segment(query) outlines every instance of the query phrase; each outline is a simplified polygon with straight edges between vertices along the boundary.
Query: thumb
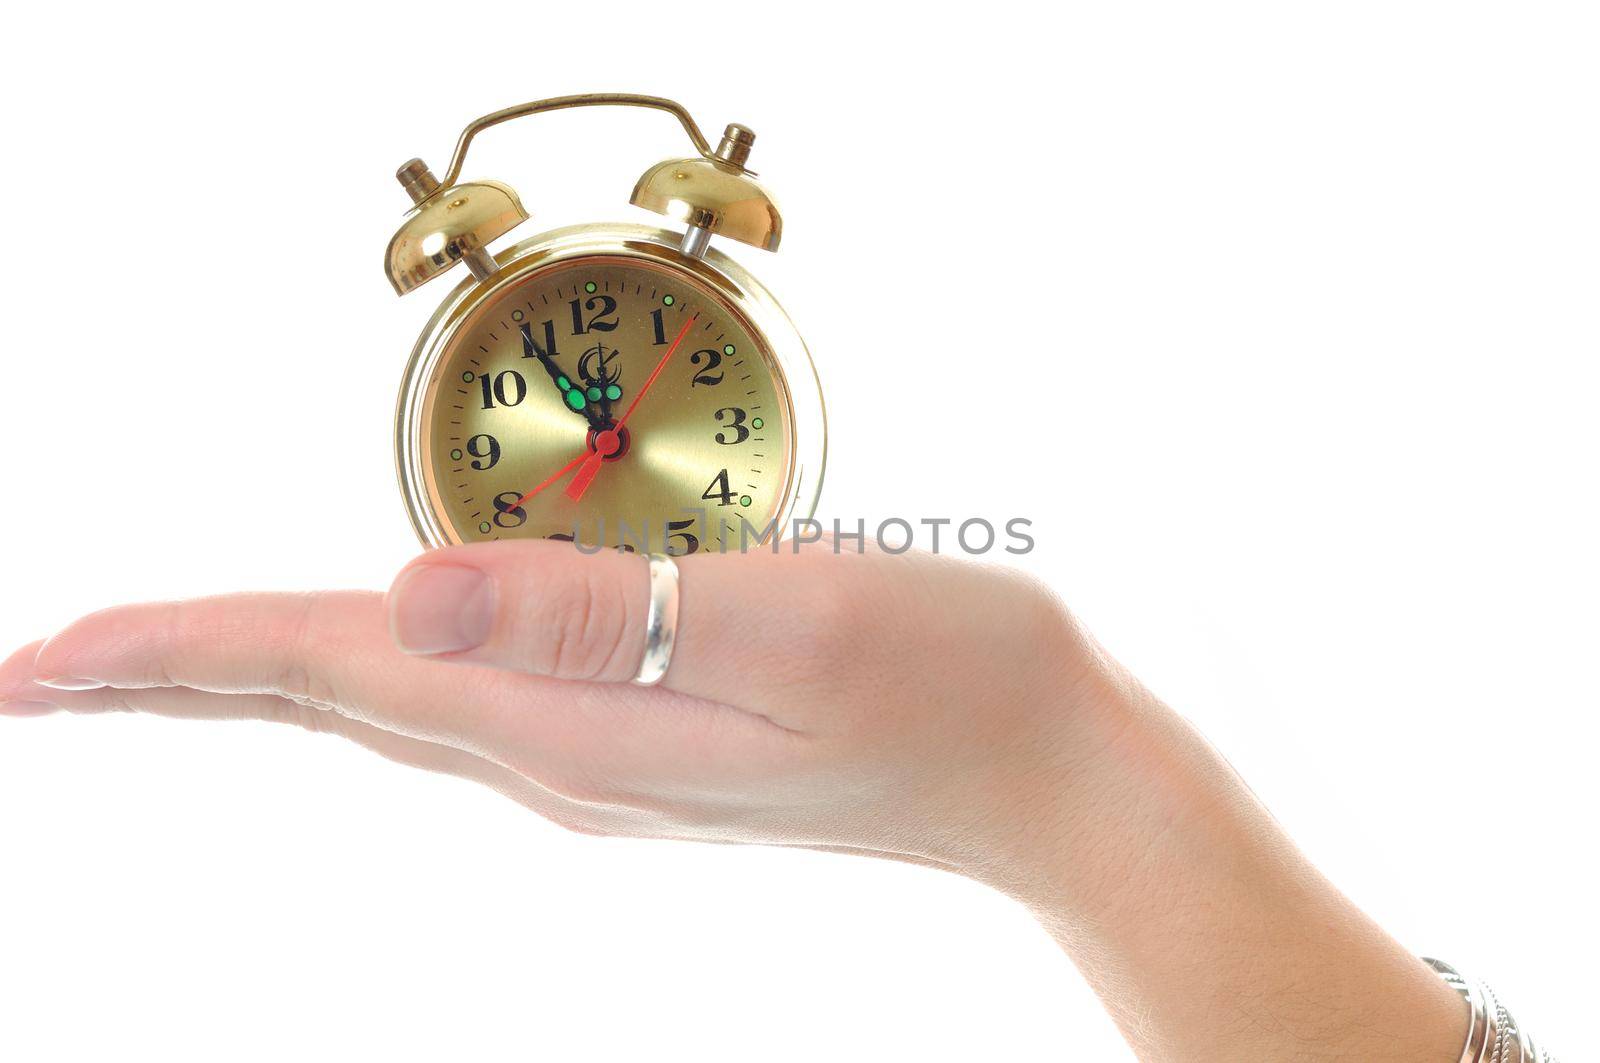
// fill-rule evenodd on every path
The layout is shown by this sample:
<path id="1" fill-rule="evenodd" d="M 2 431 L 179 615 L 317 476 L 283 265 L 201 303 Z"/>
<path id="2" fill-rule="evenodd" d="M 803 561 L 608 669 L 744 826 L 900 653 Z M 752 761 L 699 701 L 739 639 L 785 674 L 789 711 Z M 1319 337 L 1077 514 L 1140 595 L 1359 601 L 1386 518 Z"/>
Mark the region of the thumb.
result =
<path id="1" fill-rule="evenodd" d="M 643 555 L 607 550 L 586 556 L 567 543 L 532 540 L 467 545 L 432 551 L 415 560 L 396 578 L 388 597 L 391 632 L 402 651 L 435 659 L 493 666 L 560 679 L 624 683 L 636 677 L 643 657 L 650 595 L 648 561 Z M 844 584 L 842 572 L 818 573 L 832 557 L 727 554 L 679 558 L 680 601 L 675 649 L 662 685 L 680 692 L 740 706 L 763 700 L 765 684 L 820 666 L 839 614 L 829 587 Z"/>
<path id="2" fill-rule="evenodd" d="M 635 675 L 643 648 L 644 617 L 648 605 L 644 558 L 606 551 L 589 558 L 555 542 L 534 541 L 491 544 L 429 552 L 401 571 L 387 596 L 391 632 L 400 649 L 410 654 L 492 665 L 562 679 L 622 681 Z"/>

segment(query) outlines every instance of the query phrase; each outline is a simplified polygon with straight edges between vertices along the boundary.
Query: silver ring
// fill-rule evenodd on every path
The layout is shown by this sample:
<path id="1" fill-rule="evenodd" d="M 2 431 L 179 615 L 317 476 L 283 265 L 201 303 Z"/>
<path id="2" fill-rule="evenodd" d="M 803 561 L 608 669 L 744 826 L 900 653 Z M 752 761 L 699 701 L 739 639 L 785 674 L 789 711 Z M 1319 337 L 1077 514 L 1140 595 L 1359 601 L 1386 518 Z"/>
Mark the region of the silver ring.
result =
<path id="1" fill-rule="evenodd" d="M 649 554 L 650 599 L 646 623 L 644 655 L 634 682 L 643 685 L 653 685 L 661 680 L 669 667 L 674 646 L 680 601 L 678 568 L 671 557 L 659 554 Z"/>

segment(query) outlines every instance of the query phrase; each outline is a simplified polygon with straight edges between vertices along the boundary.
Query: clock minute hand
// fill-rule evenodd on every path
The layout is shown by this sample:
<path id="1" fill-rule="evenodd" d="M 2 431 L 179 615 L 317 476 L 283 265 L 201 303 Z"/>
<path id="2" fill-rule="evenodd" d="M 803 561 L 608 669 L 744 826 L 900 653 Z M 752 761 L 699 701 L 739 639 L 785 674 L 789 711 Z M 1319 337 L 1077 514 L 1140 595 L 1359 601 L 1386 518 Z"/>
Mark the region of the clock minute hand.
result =
<path id="1" fill-rule="evenodd" d="M 536 357 L 562 395 L 563 404 L 572 411 L 583 415 L 595 431 L 601 431 L 608 427 L 609 420 L 590 408 L 582 388 L 578 387 L 558 366 L 551 355 L 541 348 L 533 338 L 531 325 L 524 323 L 520 327 L 525 357 Z"/>

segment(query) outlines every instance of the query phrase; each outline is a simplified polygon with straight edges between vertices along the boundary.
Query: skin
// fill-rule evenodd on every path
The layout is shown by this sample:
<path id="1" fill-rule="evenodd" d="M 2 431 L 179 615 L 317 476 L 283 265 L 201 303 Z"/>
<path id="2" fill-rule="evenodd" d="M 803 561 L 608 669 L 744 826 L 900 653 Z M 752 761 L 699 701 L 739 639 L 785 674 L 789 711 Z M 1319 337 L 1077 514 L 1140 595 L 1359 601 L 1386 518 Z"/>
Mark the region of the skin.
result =
<path id="1" fill-rule="evenodd" d="M 47 641 L 22 648 L 0 667 L 0 712 L 13 716 L 131 711 L 198 719 L 263 719 L 341 735 L 400 762 L 477 780 L 568 829 L 594 834 L 801 846 L 909 861 L 968 875 L 1025 903 L 1087 977 L 1141 1060 L 1455 1060 L 1466 1030 L 1465 1006 L 1455 993 L 1358 910 L 1310 865 L 1218 753 L 1093 642 L 1050 591 L 1012 571 L 921 554 L 833 553 L 829 548 L 679 559 L 683 591 L 677 647 L 664 683 L 649 689 L 630 683 L 641 659 L 648 594 L 644 559 L 614 552 L 582 557 L 562 543 L 506 542 L 433 551 L 402 570 L 387 596 L 360 592 L 240 596 L 118 607 L 85 617 Z"/>

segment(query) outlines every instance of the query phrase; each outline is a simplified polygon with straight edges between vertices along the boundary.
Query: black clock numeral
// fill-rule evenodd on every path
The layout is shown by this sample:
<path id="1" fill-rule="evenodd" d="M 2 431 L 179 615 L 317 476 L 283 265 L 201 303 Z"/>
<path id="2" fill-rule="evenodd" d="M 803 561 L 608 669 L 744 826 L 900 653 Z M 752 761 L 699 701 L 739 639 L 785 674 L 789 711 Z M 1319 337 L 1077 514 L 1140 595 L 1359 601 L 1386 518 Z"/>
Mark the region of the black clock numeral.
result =
<path id="1" fill-rule="evenodd" d="M 605 320 L 616 315 L 617 301 L 609 295 L 595 295 L 585 300 L 574 299 L 570 303 L 574 336 L 580 336 L 591 330 L 596 331 L 609 332 L 615 330 L 619 324 L 618 320 Z M 583 314 L 584 309 L 592 312 L 586 323 Z"/>
<path id="2" fill-rule="evenodd" d="M 494 518 L 494 523 L 501 528 L 510 530 L 521 526 L 527 521 L 527 512 L 521 505 L 522 495 L 516 491 L 509 491 L 496 496 L 493 503 L 497 512 Z"/>
<path id="3" fill-rule="evenodd" d="M 698 370 L 692 378 L 691 386 L 698 385 L 712 386 L 721 383 L 725 375 L 719 372 L 712 374 L 720 365 L 723 357 L 722 352 L 712 349 L 703 349 L 695 352 L 689 358 L 694 367 L 704 363 L 704 369 Z"/>
<path id="4" fill-rule="evenodd" d="M 664 312 L 660 307 L 651 312 L 654 335 L 654 345 L 665 345 L 667 340 L 664 322 Z"/>
<path id="5" fill-rule="evenodd" d="M 743 442 L 750 437 L 751 431 L 745 424 L 747 414 L 744 409 L 731 407 L 715 410 L 715 418 L 719 423 L 729 419 L 727 427 L 735 434 L 733 438 L 727 438 L 725 432 L 719 431 L 715 437 L 716 442 L 723 445 L 736 445 Z"/>
<path id="6" fill-rule="evenodd" d="M 482 393 L 483 409 L 488 410 L 494 409 L 497 403 L 502 406 L 515 406 L 521 403 L 526 396 L 526 381 L 520 373 L 514 370 L 506 370 L 491 379 L 487 374 L 479 377 Z"/>
<path id="7" fill-rule="evenodd" d="M 682 556 L 696 553 L 700 546 L 699 538 L 686 530 L 696 524 L 695 517 L 683 520 L 667 522 L 664 548 L 670 556 Z M 673 539 L 680 539 L 684 541 L 681 548 L 674 548 Z"/>
<path id="8" fill-rule="evenodd" d="M 466 450 L 475 458 L 471 463 L 472 468 L 478 471 L 487 471 L 497 464 L 501 456 L 501 447 L 493 435 L 480 434 L 469 438 Z"/>
<path id="9" fill-rule="evenodd" d="M 546 320 L 543 324 L 544 343 L 542 347 L 534 337 L 532 324 L 524 323 L 520 327 L 524 350 L 523 357 L 530 358 L 548 359 L 558 356 L 554 324 L 553 320 Z"/>
<path id="10" fill-rule="evenodd" d="M 729 483 L 728 469 L 723 469 L 713 480 L 702 495 L 702 499 L 710 501 L 716 501 L 718 505 L 723 506 L 732 504 L 734 500 L 734 495 Z"/>

